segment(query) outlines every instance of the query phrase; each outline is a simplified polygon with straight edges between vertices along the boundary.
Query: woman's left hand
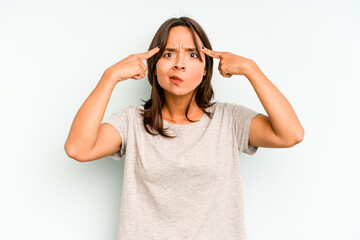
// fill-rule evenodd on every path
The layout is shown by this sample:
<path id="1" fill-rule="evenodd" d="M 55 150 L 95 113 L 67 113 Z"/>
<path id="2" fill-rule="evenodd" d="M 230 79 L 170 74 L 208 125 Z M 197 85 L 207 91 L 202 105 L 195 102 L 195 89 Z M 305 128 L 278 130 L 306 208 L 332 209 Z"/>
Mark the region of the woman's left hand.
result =
<path id="1" fill-rule="evenodd" d="M 229 52 L 225 52 L 213 51 L 205 47 L 202 50 L 205 54 L 211 57 L 215 58 L 220 59 L 218 70 L 222 76 L 228 78 L 232 77 L 232 75 L 246 75 L 251 68 L 255 63 L 253 60 L 243 57 L 234 54 Z"/>

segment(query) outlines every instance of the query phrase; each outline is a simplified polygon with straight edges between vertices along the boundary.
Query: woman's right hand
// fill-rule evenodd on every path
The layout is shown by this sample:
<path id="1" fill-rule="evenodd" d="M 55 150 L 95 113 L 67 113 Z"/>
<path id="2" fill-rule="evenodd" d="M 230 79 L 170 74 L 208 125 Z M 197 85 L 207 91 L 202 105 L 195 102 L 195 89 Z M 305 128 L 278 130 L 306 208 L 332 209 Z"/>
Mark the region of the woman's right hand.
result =
<path id="1" fill-rule="evenodd" d="M 147 70 L 147 68 L 143 62 L 141 62 L 151 57 L 159 51 L 159 47 L 156 47 L 145 53 L 133 54 L 132 54 L 108 68 L 106 71 L 110 73 L 111 77 L 115 79 L 116 82 L 122 81 L 131 78 L 137 80 L 144 78 Z"/>

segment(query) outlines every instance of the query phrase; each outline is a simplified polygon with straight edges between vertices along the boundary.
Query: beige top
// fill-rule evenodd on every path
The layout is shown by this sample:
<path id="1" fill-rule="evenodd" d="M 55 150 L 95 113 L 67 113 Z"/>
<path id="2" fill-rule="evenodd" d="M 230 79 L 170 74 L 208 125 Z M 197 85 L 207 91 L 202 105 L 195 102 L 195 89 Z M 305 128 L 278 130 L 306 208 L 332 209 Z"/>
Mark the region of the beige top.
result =
<path id="1" fill-rule="evenodd" d="M 170 127 L 169 133 L 178 136 L 172 140 L 159 135 L 153 136 L 145 131 L 139 109 L 144 106 L 131 106 L 121 110 L 108 118 L 105 122 L 115 126 L 122 139 L 121 150 L 110 156 L 116 160 L 120 160 L 125 154 L 124 174 L 118 234 L 118 240 L 154 239 L 159 240 L 202 240 L 217 239 L 242 240 L 246 239 L 240 165 L 240 156 L 241 152 L 253 155 L 258 149 L 248 144 L 251 121 L 258 113 L 249 108 L 238 104 L 218 102 L 206 110 L 214 112 L 213 119 L 208 118 L 206 114 L 197 122 L 189 124 L 175 124 L 164 121 L 164 127 Z"/>

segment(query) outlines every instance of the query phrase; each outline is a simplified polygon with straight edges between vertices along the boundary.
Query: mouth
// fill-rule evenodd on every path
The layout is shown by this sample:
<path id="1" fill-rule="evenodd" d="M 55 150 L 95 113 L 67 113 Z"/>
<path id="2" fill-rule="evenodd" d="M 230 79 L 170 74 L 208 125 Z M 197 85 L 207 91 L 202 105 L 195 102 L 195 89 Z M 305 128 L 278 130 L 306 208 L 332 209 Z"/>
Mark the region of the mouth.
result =
<path id="1" fill-rule="evenodd" d="M 183 81 L 179 76 L 175 75 L 171 75 L 170 78 L 171 82 L 174 84 L 179 84 L 183 82 Z"/>

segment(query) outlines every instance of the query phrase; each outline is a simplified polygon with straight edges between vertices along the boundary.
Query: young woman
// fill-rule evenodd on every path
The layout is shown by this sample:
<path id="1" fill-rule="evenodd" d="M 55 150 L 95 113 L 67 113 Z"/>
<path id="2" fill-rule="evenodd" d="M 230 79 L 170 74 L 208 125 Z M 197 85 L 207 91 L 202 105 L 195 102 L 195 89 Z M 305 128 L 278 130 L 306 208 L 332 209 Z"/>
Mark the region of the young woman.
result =
<path id="1" fill-rule="evenodd" d="M 119 160 L 125 155 L 123 190 L 119 224 L 118 239 L 246 239 L 242 190 L 239 160 L 241 152 L 253 155 L 259 147 L 291 147 L 303 140 L 304 130 L 290 104 L 280 92 L 267 78 L 253 60 L 227 52 L 213 51 L 205 32 L 197 22 L 187 17 L 169 19 L 159 28 L 150 45 L 148 52 L 131 55 L 106 69 L 97 86 L 83 104 L 74 119 L 65 147 L 66 152 L 70 157 L 82 162 L 96 160 L 110 155 L 114 159 Z M 220 60 L 218 69 L 223 77 L 229 78 L 234 75 L 244 75 L 249 80 L 269 116 L 264 115 L 242 105 L 222 102 L 211 102 L 213 91 L 211 84 L 214 57 Z M 152 88 L 151 97 L 143 106 L 130 106 L 121 110 L 102 123 L 105 110 L 115 85 L 130 78 L 138 80 L 144 78 L 146 71 Z M 147 60 L 147 68 L 142 61 Z"/>

